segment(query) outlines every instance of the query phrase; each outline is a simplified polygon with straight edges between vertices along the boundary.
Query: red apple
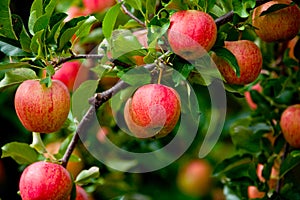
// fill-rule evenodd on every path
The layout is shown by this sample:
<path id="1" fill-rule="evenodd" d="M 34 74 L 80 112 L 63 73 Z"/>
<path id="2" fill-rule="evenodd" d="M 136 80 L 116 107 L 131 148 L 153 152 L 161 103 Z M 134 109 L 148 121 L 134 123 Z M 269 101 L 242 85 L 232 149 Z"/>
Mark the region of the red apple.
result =
<path id="1" fill-rule="evenodd" d="M 247 91 L 243 94 L 245 95 L 245 99 L 249 106 L 252 110 L 255 110 L 257 107 L 256 103 L 254 103 L 252 99 L 249 91 Z M 261 93 L 263 89 L 259 83 L 256 84 L 251 87 L 251 90 L 255 90 Z"/>
<path id="2" fill-rule="evenodd" d="M 81 67 L 81 62 L 77 61 L 70 61 L 72 62 L 67 62 L 62 65 L 60 69 L 56 71 L 54 75 L 53 74 L 52 79 L 61 81 L 66 85 L 69 90 L 70 91 L 74 91 L 83 81 L 87 79 L 88 73 L 88 69 L 85 67 Z"/>
<path id="3" fill-rule="evenodd" d="M 280 126 L 284 137 L 289 144 L 293 147 L 298 148 L 300 148 L 300 131 L 299 133 L 300 127 L 300 104 L 296 104 L 296 105 L 289 106 L 289 107 L 285 109 L 281 116 L 280 122 Z"/>
<path id="4" fill-rule="evenodd" d="M 26 80 L 19 86 L 16 92 L 15 97 L 15 109 L 18 116 L 21 122 L 26 129 L 32 132 L 47 133 L 58 131 L 62 126 L 66 119 L 67 119 L 70 108 L 70 96 L 69 92 L 67 88 L 61 81 L 55 80 L 52 81 L 52 85 L 48 88 L 45 84 L 41 84 L 39 80 Z"/>
<path id="5" fill-rule="evenodd" d="M 289 57 L 299 62 L 299 59 L 296 57 L 295 52 L 297 52 L 297 48 L 296 50 L 295 48 L 298 42 L 299 44 L 300 40 L 299 42 L 299 36 L 294 37 L 291 41 L 290 39 L 289 43 L 288 41 L 287 48 L 289 48 Z"/>
<path id="6" fill-rule="evenodd" d="M 248 40 L 240 40 L 236 41 L 225 41 L 225 47 L 236 57 L 240 70 L 240 77 L 238 77 L 230 65 L 223 59 L 214 55 L 213 54 L 213 59 L 219 70 L 222 75 L 228 84 L 244 85 L 252 82 L 258 77 L 260 73 L 262 68 L 262 64 L 263 60 L 261 52 L 257 45 L 253 42 Z"/>
<path id="7" fill-rule="evenodd" d="M 172 131 L 176 124 L 179 118 L 181 105 L 180 98 L 178 94 L 174 89 L 164 85 L 158 84 L 149 84 L 141 87 L 137 90 L 132 97 L 127 101 L 125 106 L 124 111 L 125 120 L 130 131 L 138 138 L 161 137 L 165 136 Z"/>
<path id="8" fill-rule="evenodd" d="M 196 159 L 198 160 L 193 160 L 189 162 L 180 169 L 178 173 L 177 180 L 177 184 L 179 189 L 184 193 L 188 195 L 196 197 L 203 196 L 209 193 L 212 186 L 212 168 L 210 164 L 206 161 L 202 159 Z"/>
<path id="9" fill-rule="evenodd" d="M 65 168 L 58 164 L 51 163 L 42 161 L 39 161 L 28 166 L 23 172 L 21 176 L 19 184 L 20 194 L 23 200 L 43 200 L 47 199 L 56 200 L 67 200 L 71 192 L 73 183 L 71 177 L 69 173 Z"/>
<path id="10" fill-rule="evenodd" d="M 289 4 L 293 2 L 290 0 L 273 0 L 261 5 L 254 9 L 252 17 L 252 25 L 256 28 L 255 31 L 256 33 L 262 40 L 267 42 L 286 41 L 291 39 L 297 35 L 300 28 L 299 17 L 300 19 L 300 11 L 297 5 L 290 6 L 265 15 L 261 16 L 262 12 L 266 10 L 273 5 L 278 4 Z"/>
<path id="11" fill-rule="evenodd" d="M 103 12 L 112 6 L 116 3 L 116 0 L 83 0 L 83 4 L 86 9 L 91 13 Z"/>
<path id="12" fill-rule="evenodd" d="M 174 52 L 176 54 L 182 57 L 187 60 L 195 60 L 199 58 L 205 54 L 212 48 L 216 40 L 217 36 L 217 28 L 213 18 L 208 14 L 204 12 L 195 10 L 185 10 L 174 13 L 170 18 L 170 26 L 168 32 L 168 39 L 170 46 Z"/>
<path id="13" fill-rule="evenodd" d="M 66 19 L 64 20 L 67 21 L 68 21 L 74 18 L 82 16 L 85 16 L 89 14 L 87 10 L 85 8 L 81 8 L 76 6 L 71 6 L 67 11 L 67 15 L 68 15 Z"/>
<path id="14" fill-rule="evenodd" d="M 276 187 L 277 181 L 279 177 L 279 171 L 274 165 L 271 170 L 271 174 L 269 180 L 268 179 L 268 184 L 271 189 L 275 189 Z M 263 178 L 262 173 L 264 166 L 263 164 L 258 164 L 257 169 L 257 175 L 259 179 L 261 182 L 265 182 L 266 181 L 264 177 Z"/>

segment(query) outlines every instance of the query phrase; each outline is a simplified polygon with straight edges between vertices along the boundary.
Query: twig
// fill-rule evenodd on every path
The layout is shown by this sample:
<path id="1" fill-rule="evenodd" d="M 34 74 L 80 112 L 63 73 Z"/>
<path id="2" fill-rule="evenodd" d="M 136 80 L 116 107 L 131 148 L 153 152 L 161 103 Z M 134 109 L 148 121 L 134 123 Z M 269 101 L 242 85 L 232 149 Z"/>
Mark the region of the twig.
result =
<path id="1" fill-rule="evenodd" d="M 281 158 L 281 162 L 283 162 L 286 158 L 289 152 L 289 145 L 287 142 L 284 147 L 284 152 Z M 279 194 L 281 187 L 281 186 L 283 179 L 281 178 L 279 178 L 277 182 L 276 188 L 276 192 Z"/>
<path id="2" fill-rule="evenodd" d="M 118 0 L 119 3 L 122 3 L 121 7 L 124 13 L 125 14 L 127 15 L 134 20 L 143 27 L 146 27 L 146 24 L 135 16 L 130 12 L 128 10 L 124 4 L 123 0 Z"/>

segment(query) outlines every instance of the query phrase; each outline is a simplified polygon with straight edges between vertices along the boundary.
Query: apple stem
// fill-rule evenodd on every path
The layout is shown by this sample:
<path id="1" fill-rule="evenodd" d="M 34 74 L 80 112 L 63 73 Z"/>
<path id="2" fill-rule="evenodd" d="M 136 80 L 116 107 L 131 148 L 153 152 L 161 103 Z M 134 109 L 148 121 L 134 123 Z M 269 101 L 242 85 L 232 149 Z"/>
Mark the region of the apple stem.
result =
<path id="1" fill-rule="evenodd" d="M 30 147 L 34 148 L 36 151 L 42 154 L 46 153 L 48 155 L 51 160 L 55 161 L 56 159 L 53 155 L 48 152 L 42 140 L 40 133 L 36 132 L 32 132 L 33 139 L 32 140 L 32 144 L 31 142 Z"/>

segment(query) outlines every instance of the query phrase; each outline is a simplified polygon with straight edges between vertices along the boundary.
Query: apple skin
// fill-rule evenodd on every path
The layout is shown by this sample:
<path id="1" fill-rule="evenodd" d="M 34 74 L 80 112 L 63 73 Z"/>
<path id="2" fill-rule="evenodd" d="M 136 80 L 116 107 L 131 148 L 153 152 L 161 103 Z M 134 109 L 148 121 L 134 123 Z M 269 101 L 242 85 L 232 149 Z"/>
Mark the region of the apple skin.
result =
<path id="1" fill-rule="evenodd" d="M 170 18 L 170 26 L 167 34 L 170 47 L 171 47 L 174 53 L 182 57 L 187 60 L 195 60 L 206 54 L 214 45 L 217 37 L 217 27 L 215 23 L 213 18 L 208 14 L 204 12 L 195 10 L 185 10 L 183 11 L 179 11 L 173 14 Z"/>
<path id="2" fill-rule="evenodd" d="M 71 192 L 73 183 L 70 175 L 68 171 L 60 165 L 58 164 L 40 161 L 30 165 L 26 167 L 21 176 L 19 184 L 20 194 L 23 200 L 43 200 L 47 199 L 56 200 L 67 200 Z"/>
<path id="3" fill-rule="evenodd" d="M 300 126 L 300 104 L 296 104 L 291 106 L 290 106 L 284 110 L 281 116 L 280 122 L 280 126 L 284 137 L 289 144 L 293 147 L 298 148 L 300 148 L 300 132 L 299 134 Z"/>
<path id="4" fill-rule="evenodd" d="M 177 179 L 177 185 L 180 190 L 184 193 L 190 196 L 197 197 L 203 196 L 209 193 L 212 186 L 212 168 L 210 164 L 206 161 L 202 159 L 194 159 L 196 160 L 192 160 L 184 165 L 183 167 L 179 169 Z"/>
<path id="5" fill-rule="evenodd" d="M 156 138 L 163 137 L 169 134 L 174 128 L 180 116 L 180 112 L 181 106 L 180 98 L 178 94 L 174 89 L 164 85 L 158 84 L 147 84 L 137 89 L 131 98 L 127 100 L 124 110 L 124 115 L 125 121 L 129 129 L 136 137 L 141 138 L 147 138 L 155 136 Z"/>
<path id="6" fill-rule="evenodd" d="M 277 42 L 286 41 L 291 39 L 296 36 L 300 28 L 299 17 L 300 19 L 300 10 L 296 4 L 283 9 L 281 9 L 263 16 L 260 16 L 262 12 L 267 10 L 270 7 L 275 4 L 289 4 L 293 1 L 289 0 L 277 0 L 275 1 L 270 1 L 262 5 L 261 5 L 254 9 L 252 17 L 252 25 L 256 28 L 255 31 L 258 36 L 265 42 Z"/>
<path id="7" fill-rule="evenodd" d="M 83 4 L 84 6 L 89 12 L 90 13 L 104 12 L 104 11 L 112 6 L 116 3 L 116 0 L 83 0 Z"/>
<path id="8" fill-rule="evenodd" d="M 72 62 L 67 62 L 62 65 L 60 69 L 55 72 L 55 73 L 52 77 L 53 80 L 59 80 L 65 84 L 70 92 L 76 90 L 80 84 L 84 81 L 88 79 L 88 69 L 85 67 L 81 67 L 81 62 L 77 61 L 70 61 Z"/>
<path id="9" fill-rule="evenodd" d="M 219 57 L 214 54 L 212 57 L 214 61 L 220 72 L 228 84 L 240 85 L 244 85 L 253 82 L 259 75 L 261 71 L 262 67 L 263 60 L 261 52 L 257 45 L 253 42 L 248 40 L 239 40 L 237 41 L 225 41 L 225 47 L 236 57 L 240 70 L 240 77 L 237 76 L 234 71 L 228 63 L 223 59 Z"/>
<path id="10" fill-rule="evenodd" d="M 70 96 L 69 92 L 67 88 L 62 82 L 57 80 L 53 80 L 51 87 L 47 88 L 45 84 L 41 84 L 39 80 L 26 80 L 19 86 L 16 92 L 14 101 L 16 113 L 24 127 L 31 132 L 48 133 L 54 132 L 60 129 L 67 118 L 70 108 Z"/>
<path id="11" fill-rule="evenodd" d="M 249 91 L 247 91 L 243 94 L 245 95 L 245 99 L 249 106 L 252 110 L 256 110 L 257 108 L 256 102 L 255 104 L 252 99 Z M 261 93 L 263 89 L 259 83 L 256 84 L 251 87 L 251 90 L 255 90 Z"/>

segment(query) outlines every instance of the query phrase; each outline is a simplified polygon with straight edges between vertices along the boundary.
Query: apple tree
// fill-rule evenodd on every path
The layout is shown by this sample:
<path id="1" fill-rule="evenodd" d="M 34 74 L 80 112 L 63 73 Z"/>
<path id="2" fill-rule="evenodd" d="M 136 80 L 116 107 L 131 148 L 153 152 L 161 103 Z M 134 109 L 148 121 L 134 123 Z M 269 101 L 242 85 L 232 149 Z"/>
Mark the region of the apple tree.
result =
<path id="1" fill-rule="evenodd" d="M 24 6 L 15 0 L 0 0 L 0 83 L 1 123 L 0 198 L 7 199 L 164 199 L 300 199 L 299 177 L 300 171 L 300 90 L 299 75 L 300 44 L 299 40 L 300 14 L 299 2 L 290 0 L 210 0 L 60 0 L 27 0 Z"/>

